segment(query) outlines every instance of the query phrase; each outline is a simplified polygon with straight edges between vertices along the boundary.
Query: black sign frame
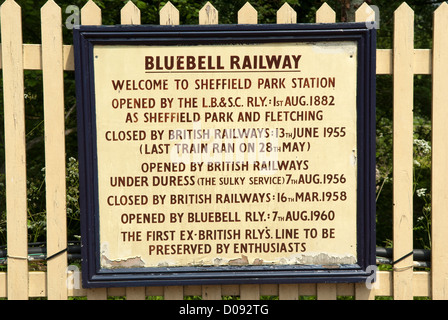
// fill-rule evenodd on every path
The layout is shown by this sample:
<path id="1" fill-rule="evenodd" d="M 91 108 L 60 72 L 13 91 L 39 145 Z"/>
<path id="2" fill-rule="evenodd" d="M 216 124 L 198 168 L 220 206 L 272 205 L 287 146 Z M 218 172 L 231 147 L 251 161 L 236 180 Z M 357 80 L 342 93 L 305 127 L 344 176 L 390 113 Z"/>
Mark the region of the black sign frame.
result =
<path id="1" fill-rule="evenodd" d="M 376 265 L 375 255 L 376 243 L 375 208 L 375 99 L 376 65 L 376 30 L 366 23 L 335 23 L 333 24 L 307 24 L 180 26 L 81 26 L 74 28 L 74 42 L 78 127 L 79 173 L 80 193 L 82 250 L 82 279 L 84 288 L 104 287 L 190 285 L 276 283 L 319 283 L 362 282 L 372 278 L 372 266 Z M 94 45 L 175 45 L 253 43 L 308 42 L 355 41 L 358 46 L 357 107 L 358 174 L 357 189 L 357 263 L 353 265 L 341 265 L 336 268 L 322 265 L 313 265 L 239 266 L 134 268 L 128 269 L 102 269 L 100 263 L 98 184 L 96 137 L 93 49 Z"/>

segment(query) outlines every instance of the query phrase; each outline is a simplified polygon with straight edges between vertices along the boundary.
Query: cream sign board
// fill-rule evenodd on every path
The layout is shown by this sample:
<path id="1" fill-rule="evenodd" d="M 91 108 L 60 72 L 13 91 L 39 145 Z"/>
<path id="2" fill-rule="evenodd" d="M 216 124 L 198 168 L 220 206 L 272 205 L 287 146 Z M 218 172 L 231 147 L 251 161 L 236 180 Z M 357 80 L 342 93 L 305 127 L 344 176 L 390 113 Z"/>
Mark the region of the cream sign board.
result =
<path id="1" fill-rule="evenodd" d="M 81 67 L 77 74 L 79 109 L 81 196 L 85 196 L 83 232 L 85 268 L 90 271 L 84 279 L 85 286 L 132 285 L 133 281 L 143 281 L 148 285 L 179 283 L 246 283 L 255 279 L 283 282 L 320 281 L 361 281 L 368 276 L 366 268 L 372 261 L 374 246 L 374 174 L 374 76 L 374 31 L 355 25 L 343 31 L 298 26 L 263 26 L 251 27 L 231 26 L 208 29 L 200 27 L 179 27 L 178 33 L 153 27 L 122 28 L 82 27 L 75 32 L 77 60 Z M 330 270 L 326 278 L 316 274 L 323 270 Z"/>

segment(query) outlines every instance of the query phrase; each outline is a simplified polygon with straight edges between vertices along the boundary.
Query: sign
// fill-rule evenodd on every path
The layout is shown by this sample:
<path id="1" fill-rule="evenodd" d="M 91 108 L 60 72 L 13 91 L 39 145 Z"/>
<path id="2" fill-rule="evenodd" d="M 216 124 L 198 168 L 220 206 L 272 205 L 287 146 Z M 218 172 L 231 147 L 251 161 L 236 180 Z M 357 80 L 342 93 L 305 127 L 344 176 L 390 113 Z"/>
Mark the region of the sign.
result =
<path id="1" fill-rule="evenodd" d="M 146 285 L 276 282 L 362 282 L 369 276 L 368 265 L 375 265 L 375 102 L 375 31 L 360 24 L 331 24 L 323 25 L 188 26 L 81 27 L 74 32 L 79 127 L 80 178 L 83 254 L 83 282 L 85 287 Z"/>

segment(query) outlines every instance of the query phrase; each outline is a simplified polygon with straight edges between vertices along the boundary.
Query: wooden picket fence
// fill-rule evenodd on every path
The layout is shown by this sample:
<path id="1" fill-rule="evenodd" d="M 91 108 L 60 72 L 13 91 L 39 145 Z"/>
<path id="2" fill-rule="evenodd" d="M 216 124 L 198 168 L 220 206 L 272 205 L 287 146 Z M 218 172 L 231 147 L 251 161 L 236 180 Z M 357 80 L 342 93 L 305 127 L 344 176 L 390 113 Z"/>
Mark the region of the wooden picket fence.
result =
<path id="1" fill-rule="evenodd" d="M 66 219 L 66 200 L 63 72 L 74 70 L 73 48 L 69 45 L 63 45 L 61 8 L 52 0 L 48 1 L 41 9 L 42 44 L 23 44 L 21 10 L 14 0 L 6 0 L 1 6 L 1 66 L 3 77 L 6 167 L 7 219 L 7 272 L 0 272 L 0 298 L 23 299 L 34 297 L 47 297 L 51 299 L 66 299 L 70 297 L 86 297 L 90 299 L 105 299 L 110 296 L 124 296 L 128 299 L 144 299 L 149 296 L 162 296 L 166 299 L 182 299 L 186 296 L 200 296 L 204 299 L 220 299 L 224 296 L 238 296 L 242 299 L 258 299 L 262 296 L 277 296 L 281 299 L 297 299 L 302 296 L 315 296 L 319 299 L 335 299 L 339 296 L 353 296 L 357 299 L 371 299 L 381 296 L 389 296 L 395 299 L 411 299 L 416 296 L 437 299 L 448 299 L 448 251 L 444 248 L 448 242 L 448 217 L 445 213 L 448 197 L 446 182 L 448 178 L 448 101 L 446 97 L 448 77 L 448 4 L 444 3 L 434 12 L 433 49 L 414 49 L 414 12 L 405 2 L 394 13 L 394 48 L 377 50 L 377 75 L 393 75 L 394 94 L 393 99 L 394 126 L 393 171 L 393 259 L 397 260 L 413 251 L 412 221 L 413 173 L 413 78 L 415 74 L 432 75 L 433 83 L 432 102 L 432 153 L 432 258 L 430 271 L 414 271 L 412 254 L 395 264 L 393 270 L 378 272 L 379 286 L 368 289 L 365 284 L 295 284 L 219 285 L 84 289 L 80 286 L 78 270 L 69 266 L 66 251 L 47 261 L 47 272 L 28 271 L 26 158 L 24 108 L 24 70 L 42 70 L 43 76 L 46 168 L 47 231 L 47 255 L 52 256 L 67 247 Z M 93 1 L 89 0 L 81 10 L 81 23 L 85 25 L 101 25 L 101 10 Z M 141 24 L 140 10 L 130 1 L 121 9 L 121 24 Z M 160 11 L 160 24 L 169 25 L 179 24 L 179 12 L 169 1 Z M 218 24 L 218 11 L 208 2 L 199 13 L 199 24 Z M 257 11 L 247 2 L 238 13 L 238 24 L 257 24 Z M 286 3 L 277 12 L 277 23 L 297 23 L 297 14 Z M 335 12 L 324 3 L 316 13 L 316 23 L 335 23 Z M 361 22 L 374 20 L 374 12 L 366 3 L 356 11 L 356 21 Z"/>

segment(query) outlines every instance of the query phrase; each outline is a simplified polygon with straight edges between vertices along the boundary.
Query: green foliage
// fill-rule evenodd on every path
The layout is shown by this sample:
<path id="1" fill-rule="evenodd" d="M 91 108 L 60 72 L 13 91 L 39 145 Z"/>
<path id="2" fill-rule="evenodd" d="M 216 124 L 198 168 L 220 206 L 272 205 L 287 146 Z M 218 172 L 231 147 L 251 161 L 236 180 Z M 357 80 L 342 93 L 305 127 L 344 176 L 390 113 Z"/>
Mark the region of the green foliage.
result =
<path id="1" fill-rule="evenodd" d="M 28 179 L 27 184 L 28 217 L 27 223 L 28 229 L 29 238 L 29 242 L 45 241 L 46 222 L 45 197 L 45 187 L 44 183 L 45 171 L 46 170 L 42 169 L 42 176 L 38 177 L 33 177 L 32 179 Z"/>
<path id="2" fill-rule="evenodd" d="M 78 162 L 76 158 L 70 157 L 67 164 L 66 186 L 67 190 L 67 228 L 68 234 L 67 236 L 69 240 L 79 240 L 80 236 L 80 217 L 79 194 L 79 181 Z"/>
<path id="3" fill-rule="evenodd" d="M 431 129 L 430 122 L 428 119 L 421 117 L 416 117 L 414 121 L 414 196 L 414 242 L 414 248 L 431 249 L 431 160 Z"/>
<path id="4" fill-rule="evenodd" d="M 44 242 L 46 238 L 46 220 L 45 187 L 45 168 L 41 168 L 40 175 L 35 175 L 27 178 L 27 187 L 28 217 L 27 221 L 28 231 L 28 242 Z M 67 197 L 66 208 L 67 218 L 68 240 L 79 240 L 80 217 L 79 196 L 79 187 L 78 164 L 77 160 L 72 157 L 68 159 L 67 165 L 66 186 Z M 7 223 L 2 219 L 0 226 L 3 235 L 6 230 L 1 227 Z M 0 243 L 5 244 L 7 240 L 2 238 Z M 1 213 L 6 217 L 6 212 Z"/>

